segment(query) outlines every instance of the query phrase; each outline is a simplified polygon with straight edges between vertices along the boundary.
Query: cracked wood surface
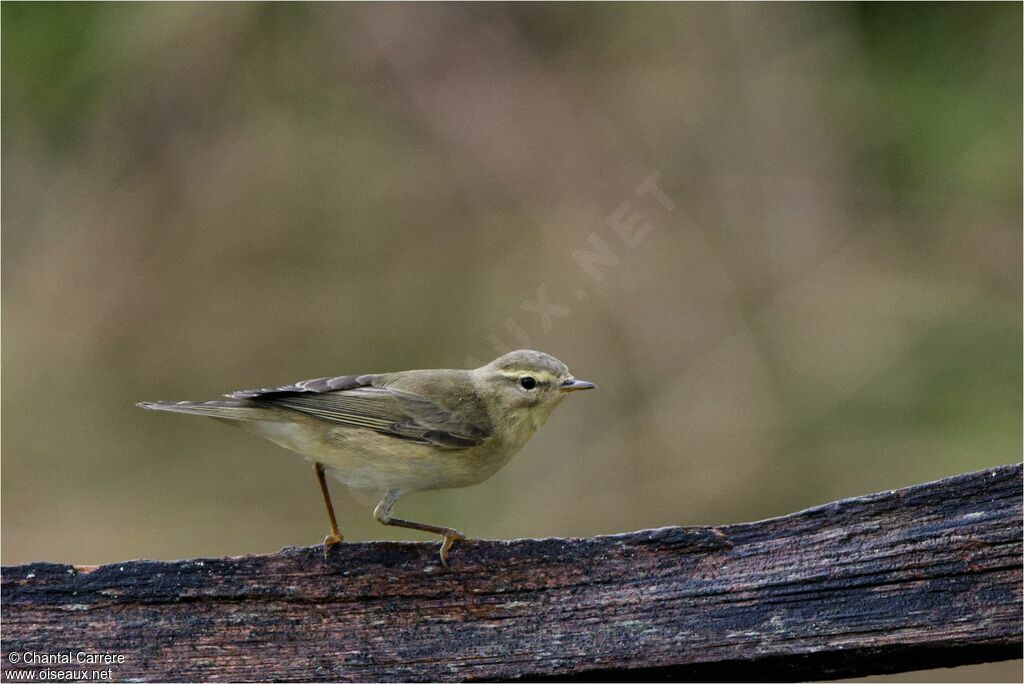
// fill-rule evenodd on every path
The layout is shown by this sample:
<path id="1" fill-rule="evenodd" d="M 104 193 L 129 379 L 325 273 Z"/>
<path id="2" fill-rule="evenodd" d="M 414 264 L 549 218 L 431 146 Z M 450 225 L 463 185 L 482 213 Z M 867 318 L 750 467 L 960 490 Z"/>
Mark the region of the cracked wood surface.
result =
<path id="1" fill-rule="evenodd" d="M 111 666 L 113 680 L 166 681 L 568 679 L 824 679 L 1019 658 L 1022 645 L 1022 470 L 1018 463 L 898 490 L 845 500 L 765 521 L 712 528 L 664 528 L 596 538 L 461 542 L 452 550 L 450 573 L 439 568 L 436 543 L 375 542 L 339 545 L 325 561 L 319 547 L 285 549 L 279 554 L 166 562 L 130 561 L 95 567 L 36 563 L 3 569 L 3 671 L 9 680 L 12 653 L 106 652 L 125 655 L 125 663 Z"/>

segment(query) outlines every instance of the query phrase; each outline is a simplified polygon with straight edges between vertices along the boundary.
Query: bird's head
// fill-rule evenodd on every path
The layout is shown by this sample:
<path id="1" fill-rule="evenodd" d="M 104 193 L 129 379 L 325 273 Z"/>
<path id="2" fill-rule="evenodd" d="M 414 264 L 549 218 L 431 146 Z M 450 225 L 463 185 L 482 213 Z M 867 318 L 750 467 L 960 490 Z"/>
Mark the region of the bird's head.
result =
<path id="1" fill-rule="evenodd" d="M 493 409 L 507 413 L 509 419 L 531 418 L 535 428 L 543 423 L 557 404 L 571 392 L 595 388 L 595 384 L 574 378 L 564 363 L 546 353 L 530 350 L 518 350 L 503 355 L 488 364 L 473 371 L 478 389 L 485 397 Z"/>

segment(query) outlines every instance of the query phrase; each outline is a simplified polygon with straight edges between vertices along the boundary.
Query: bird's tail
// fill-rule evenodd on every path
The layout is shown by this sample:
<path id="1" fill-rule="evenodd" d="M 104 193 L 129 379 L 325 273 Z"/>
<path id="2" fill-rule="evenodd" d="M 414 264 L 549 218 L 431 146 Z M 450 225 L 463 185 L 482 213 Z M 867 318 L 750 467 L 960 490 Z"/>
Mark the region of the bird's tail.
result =
<path id="1" fill-rule="evenodd" d="M 135 405 L 145 409 L 192 414 L 228 420 L 255 421 L 267 420 L 274 413 L 266 408 L 244 400 L 231 401 L 225 400 L 197 402 L 184 401 L 180 402 L 143 402 Z"/>

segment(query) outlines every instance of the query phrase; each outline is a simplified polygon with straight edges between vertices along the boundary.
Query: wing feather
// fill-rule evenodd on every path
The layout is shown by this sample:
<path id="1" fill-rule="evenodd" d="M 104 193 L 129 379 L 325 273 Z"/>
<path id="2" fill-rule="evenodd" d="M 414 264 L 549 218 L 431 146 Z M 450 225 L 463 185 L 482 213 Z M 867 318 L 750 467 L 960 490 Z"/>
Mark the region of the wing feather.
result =
<path id="1" fill-rule="evenodd" d="M 348 375 L 347 376 L 327 377 L 305 380 L 289 385 L 272 388 L 241 390 L 230 393 L 224 396 L 236 399 L 246 399 L 267 398 L 277 394 L 310 393 L 321 393 L 333 391 L 342 391 L 367 386 L 372 382 L 373 375 L 362 375 L 358 376 Z"/>
<path id="2" fill-rule="evenodd" d="M 461 420 L 449 410 L 432 400 L 413 393 L 384 386 L 373 386 L 375 375 L 362 375 L 312 379 L 274 388 L 235 391 L 225 396 L 235 399 L 244 399 L 296 411 L 326 421 L 354 428 L 368 429 L 384 434 L 446 449 L 464 449 L 480 445 L 490 434 L 489 429 L 482 429 L 465 420 Z"/>

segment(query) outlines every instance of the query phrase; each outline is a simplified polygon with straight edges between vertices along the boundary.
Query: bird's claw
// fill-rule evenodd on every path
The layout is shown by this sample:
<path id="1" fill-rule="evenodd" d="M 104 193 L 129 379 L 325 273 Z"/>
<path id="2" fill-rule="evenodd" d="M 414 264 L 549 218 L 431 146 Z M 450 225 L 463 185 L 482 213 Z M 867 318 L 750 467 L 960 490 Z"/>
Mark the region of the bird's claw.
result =
<path id="1" fill-rule="evenodd" d="M 450 569 L 447 559 L 448 553 L 455 541 L 460 541 L 465 539 L 465 535 L 455 530 L 449 530 L 444 535 L 444 540 L 440 549 L 440 559 L 442 564 L 446 569 Z"/>
<path id="2" fill-rule="evenodd" d="M 325 559 L 328 557 L 330 550 L 333 546 L 343 541 L 343 536 L 335 533 L 330 533 L 325 538 L 323 542 L 323 554 Z"/>

